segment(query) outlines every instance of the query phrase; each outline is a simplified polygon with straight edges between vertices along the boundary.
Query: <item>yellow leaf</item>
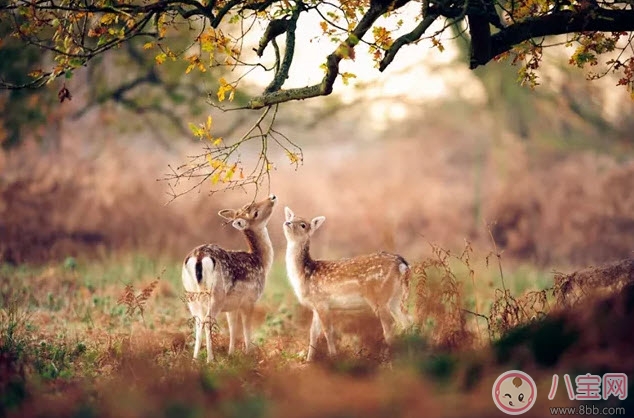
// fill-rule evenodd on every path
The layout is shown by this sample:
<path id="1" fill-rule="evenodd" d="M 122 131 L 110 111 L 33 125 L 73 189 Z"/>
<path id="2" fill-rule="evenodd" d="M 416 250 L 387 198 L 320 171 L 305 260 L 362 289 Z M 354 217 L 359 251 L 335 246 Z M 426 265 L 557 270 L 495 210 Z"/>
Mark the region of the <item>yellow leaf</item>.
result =
<path id="1" fill-rule="evenodd" d="M 100 19 L 100 23 L 107 25 L 118 22 L 118 15 L 111 13 L 107 13 L 103 15 L 104 16 Z"/>
<path id="2" fill-rule="evenodd" d="M 221 173 L 217 172 L 213 174 L 211 178 L 211 183 L 214 185 L 218 183 L 220 179 L 220 174 Z"/>
<path id="3" fill-rule="evenodd" d="M 237 169 L 237 164 L 234 164 L 227 172 L 227 173 L 225 176 L 225 181 L 230 181 L 235 173 L 236 167 Z"/>
<path id="4" fill-rule="evenodd" d="M 213 145 L 216 146 L 220 145 L 222 143 L 223 139 L 220 137 L 213 139 Z"/>
<path id="5" fill-rule="evenodd" d="M 157 64 L 161 64 L 164 63 L 167 57 L 168 56 L 164 53 L 159 53 L 155 58 L 155 60 Z"/>
<path id="6" fill-rule="evenodd" d="M 157 26 L 159 34 L 159 38 L 164 38 L 167 30 L 165 23 L 166 17 L 165 13 L 161 14 L 159 19 L 157 23 Z"/>
<path id="7" fill-rule="evenodd" d="M 289 159 L 292 164 L 297 164 L 299 161 L 299 157 L 295 153 L 288 151 L 286 151 L 287 155 Z"/>
<path id="8" fill-rule="evenodd" d="M 143 45 L 143 49 L 148 50 L 146 49 L 150 49 L 154 47 L 154 43 L 152 42 L 148 42 Z"/>
<path id="9" fill-rule="evenodd" d="M 342 80 L 345 86 L 349 84 L 349 79 L 352 78 L 356 78 L 357 76 L 355 74 L 347 72 L 343 72 L 345 73 L 341 73 Z"/>
<path id="10" fill-rule="evenodd" d="M 322 21 L 320 23 L 321 30 L 322 28 L 323 33 L 326 33 L 328 29 L 328 26 L 326 22 Z"/>
<path id="11" fill-rule="evenodd" d="M 189 123 L 189 127 L 192 132 L 196 137 L 201 138 L 204 134 L 204 130 L 198 126 L 192 123 Z"/>
<path id="12" fill-rule="evenodd" d="M 212 117 L 210 114 L 207 119 L 206 124 L 205 126 L 207 130 L 210 130 L 212 126 Z"/>
<path id="13" fill-rule="evenodd" d="M 220 77 L 219 82 L 220 85 L 218 90 L 217 95 L 219 101 L 224 101 L 227 93 L 230 93 L 229 100 L 233 100 L 234 95 L 235 87 L 227 83 L 225 79 Z"/>

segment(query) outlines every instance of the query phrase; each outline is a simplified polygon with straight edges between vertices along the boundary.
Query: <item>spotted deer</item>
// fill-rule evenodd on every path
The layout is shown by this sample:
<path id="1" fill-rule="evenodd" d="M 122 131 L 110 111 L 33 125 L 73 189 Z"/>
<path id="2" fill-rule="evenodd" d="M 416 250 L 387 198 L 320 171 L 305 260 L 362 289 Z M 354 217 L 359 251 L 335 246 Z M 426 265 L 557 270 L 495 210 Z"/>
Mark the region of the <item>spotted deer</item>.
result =
<path id="1" fill-rule="evenodd" d="M 187 295 L 188 307 L 195 321 L 195 343 L 193 357 L 197 358 L 200 350 L 202 329 L 205 328 L 207 356 L 207 363 L 213 359 L 211 336 L 211 325 L 220 312 L 226 312 L 230 335 L 229 354 L 234 353 L 239 314 L 241 318 L 245 347 L 245 352 L 249 352 L 254 305 L 261 297 L 273 259 L 273 247 L 266 227 L 277 200 L 275 195 L 270 195 L 266 200 L 245 205 L 240 209 L 227 209 L 219 211 L 219 215 L 231 223 L 233 227 L 243 232 L 248 246 L 248 251 L 228 251 L 215 244 L 204 244 L 195 248 L 185 257 L 182 268 L 182 281 Z"/>
<path id="2" fill-rule="evenodd" d="M 313 311 L 312 324 L 310 330 L 310 342 L 307 357 L 308 362 L 314 359 L 317 340 L 323 328 L 330 356 L 336 354 L 332 314 L 332 310 L 356 310 L 369 306 L 380 319 L 385 339 L 389 346 L 392 341 L 396 319 L 404 329 L 410 321 L 405 308 L 405 302 L 408 296 L 408 284 L 411 273 L 409 265 L 401 256 L 383 252 L 336 260 L 316 260 L 311 257 L 309 249 L 310 239 L 314 233 L 325 221 L 325 216 L 318 216 L 309 221 L 295 216 L 291 209 L 286 206 L 283 230 L 287 240 L 286 264 L 289 280 L 300 303 Z"/>

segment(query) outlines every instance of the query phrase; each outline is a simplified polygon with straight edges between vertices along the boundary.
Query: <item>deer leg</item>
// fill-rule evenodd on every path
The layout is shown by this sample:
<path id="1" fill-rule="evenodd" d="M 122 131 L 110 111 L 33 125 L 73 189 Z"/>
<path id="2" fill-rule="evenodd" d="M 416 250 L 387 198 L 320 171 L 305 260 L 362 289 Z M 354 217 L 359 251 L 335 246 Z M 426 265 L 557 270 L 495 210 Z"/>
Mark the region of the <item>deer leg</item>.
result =
<path id="1" fill-rule="evenodd" d="M 313 310 L 313 315 L 312 322 L 310 330 L 310 339 L 308 352 L 307 357 L 307 361 L 311 361 L 314 359 L 318 338 L 321 332 L 321 325 L 319 316 L 316 310 Z"/>
<path id="2" fill-rule="evenodd" d="M 330 356 L 336 355 L 336 348 L 334 338 L 334 328 L 332 320 L 332 316 L 328 310 L 318 310 L 319 317 L 326 340 L 328 348 L 329 354 Z"/>
<path id="3" fill-rule="evenodd" d="M 202 340 L 203 319 L 199 316 L 195 316 L 194 318 L 195 322 L 194 326 L 195 332 L 195 340 L 193 358 L 197 359 L 199 352 L 201 346 Z"/>
<path id="4" fill-rule="evenodd" d="M 393 338 L 394 328 L 395 322 L 389 309 L 387 305 L 383 305 L 378 308 L 378 315 L 382 326 L 385 339 L 387 344 L 391 345 Z"/>
<path id="5" fill-rule="evenodd" d="M 230 339 L 229 343 L 228 354 L 231 355 L 235 350 L 235 345 L 236 337 L 238 322 L 238 314 L 237 310 L 232 312 L 228 312 L 226 313 L 229 330 L 229 335 Z"/>
<path id="6" fill-rule="evenodd" d="M 401 305 L 402 294 L 406 290 L 402 289 L 390 299 L 389 304 L 390 311 L 395 319 L 398 321 L 400 326 L 404 329 L 408 328 L 410 325 L 410 319 L 406 313 Z"/>
<path id="7" fill-rule="evenodd" d="M 211 336 L 211 331 L 212 323 L 218 315 L 220 308 L 220 304 L 216 302 L 215 298 L 211 297 L 209 302 L 207 314 L 204 325 L 205 325 L 206 338 L 207 358 L 207 363 L 210 363 L 214 358 L 213 354 Z"/>
<path id="8" fill-rule="evenodd" d="M 201 310 L 199 309 L 199 305 L 192 302 L 191 301 L 188 305 L 194 321 L 194 326 L 195 338 L 193 358 L 197 359 L 202 341 L 201 340 L 203 325 L 203 318 Z"/>
<path id="9" fill-rule="evenodd" d="M 253 306 L 249 306 L 249 307 L 242 309 L 241 312 L 244 340 L 245 349 L 245 353 L 249 353 L 251 348 L 251 336 L 252 324 L 253 310 Z"/>

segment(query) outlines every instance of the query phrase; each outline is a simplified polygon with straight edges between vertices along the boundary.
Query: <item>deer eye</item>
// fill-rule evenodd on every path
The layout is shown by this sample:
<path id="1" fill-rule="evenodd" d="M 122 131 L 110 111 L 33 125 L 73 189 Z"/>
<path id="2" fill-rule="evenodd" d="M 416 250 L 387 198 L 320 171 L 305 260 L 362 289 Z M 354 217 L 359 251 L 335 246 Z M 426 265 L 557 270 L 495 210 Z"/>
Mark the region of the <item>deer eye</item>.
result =
<path id="1" fill-rule="evenodd" d="M 301 223 L 300 225 L 302 229 L 305 229 L 306 228 L 306 224 L 305 223 Z"/>
<path id="2" fill-rule="evenodd" d="M 259 212 L 257 209 L 254 213 L 253 218 L 254 216 L 254 219 L 258 217 L 259 213 Z"/>

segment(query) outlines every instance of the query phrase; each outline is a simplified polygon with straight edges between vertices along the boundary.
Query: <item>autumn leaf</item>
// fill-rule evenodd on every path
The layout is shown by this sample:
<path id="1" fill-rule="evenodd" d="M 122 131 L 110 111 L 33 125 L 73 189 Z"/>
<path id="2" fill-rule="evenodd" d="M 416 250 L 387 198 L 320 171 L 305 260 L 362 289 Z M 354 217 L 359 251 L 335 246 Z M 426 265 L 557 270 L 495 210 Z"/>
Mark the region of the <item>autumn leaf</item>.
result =
<path id="1" fill-rule="evenodd" d="M 352 78 L 357 78 L 357 76 L 355 74 L 347 72 L 343 72 L 345 73 L 341 73 L 342 80 L 345 86 L 349 84 L 349 79 Z"/>
<path id="2" fill-rule="evenodd" d="M 298 165 L 297 164 L 299 163 L 300 159 L 297 154 L 294 153 L 290 151 L 286 151 L 287 156 L 292 164 Z"/>
<path id="3" fill-rule="evenodd" d="M 231 181 L 231 180 L 235 173 L 237 167 L 237 163 L 234 163 L 232 166 L 227 172 L 225 176 L 225 181 Z"/>
<path id="4" fill-rule="evenodd" d="M 445 48 L 444 47 L 442 43 L 435 37 L 432 37 L 431 39 L 433 46 L 438 48 L 439 52 L 443 52 Z"/>
<path id="5" fill-rule="evenodd" d="M 113 23 L 117 23 L 118 21 L 119 16 L 117 14 L 111 13 L 105 13 L 100 20 L 100 24 L 101 23 L 105 25 L 109 25 Z"/>
<path id="6" fill-rule="evenodd" d="M 231 102 L 234 98 L 234 93 L 235 87 L 228 83 L 226 81 L 223 77 L 218 80 L 220 85 L 217 94 L 218 100 L 222 102 L 226 99 L 226 94 L 229 93 L 229 99 Z"/>
<path id="7" fill-rule="evenodd" d="M 28 73 L 29 76 L 35 78 L 41 77 L 43 73 L 44 72 L 40 69 L 39 69 Z"/>
<path id="8" fill-rule="evenodd" d="M 168 56 L 164 53 L 159 53 L 155 58 L 156 63 L 160 65 L 160 64 L 164 63 L 167 57 Z"/>
<path id="9" fill-rule="evenodd" d="M 192 123 L 189 123 L 189 127 L 194 136 L 201 138 L 203 137 L 205 133 L 204 129 Z"/>
<path id="10" fill-rule="evenodd" d="M 146 50 L 153 48 L 156 45 L 152 42 L 148 42 L 143 45 L 143 49 Z"/>

